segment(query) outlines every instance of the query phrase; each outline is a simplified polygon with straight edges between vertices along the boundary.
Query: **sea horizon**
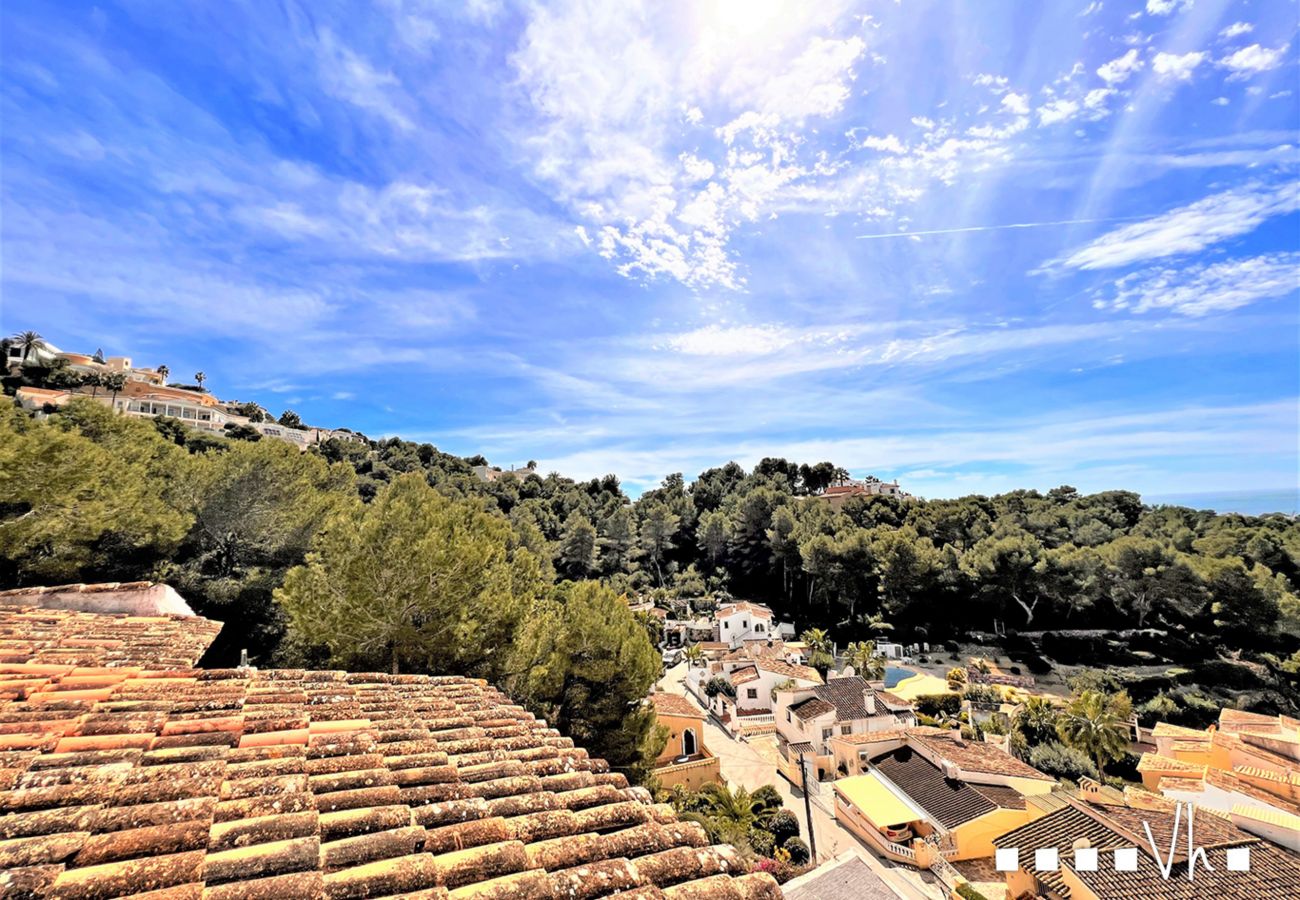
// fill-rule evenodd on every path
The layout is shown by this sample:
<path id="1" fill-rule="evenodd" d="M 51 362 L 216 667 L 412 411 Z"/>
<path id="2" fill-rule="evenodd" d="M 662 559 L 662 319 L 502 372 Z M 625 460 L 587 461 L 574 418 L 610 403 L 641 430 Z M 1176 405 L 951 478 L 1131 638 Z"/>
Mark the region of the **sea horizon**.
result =
<path id="1" fill-rule="evenodd" d="M 1190 507 L 1196 509 L 1208 509 L 1220 514 L 1235 513 L 1255 516 L 1278 513 L 1294 516 L 1300 513 L 1300 487 L 1238 491 L 1204 492 L 1184 492 L 1143 496 L 1143 501 L 1150 505 L 1172 505 Z"/>

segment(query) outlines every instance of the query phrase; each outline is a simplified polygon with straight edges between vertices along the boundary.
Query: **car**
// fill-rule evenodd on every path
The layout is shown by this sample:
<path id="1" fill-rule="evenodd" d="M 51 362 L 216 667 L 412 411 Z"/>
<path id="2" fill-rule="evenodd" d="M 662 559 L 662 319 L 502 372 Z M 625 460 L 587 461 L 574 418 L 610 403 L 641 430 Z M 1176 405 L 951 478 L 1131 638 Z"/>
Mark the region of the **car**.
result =
<path id="1" fill-rule="evenodd" d="M 665 667 L 671 667 L 680 663 L 683 657 L 683 651 L 678 648 L 663 651 L 662 657 Z"/>

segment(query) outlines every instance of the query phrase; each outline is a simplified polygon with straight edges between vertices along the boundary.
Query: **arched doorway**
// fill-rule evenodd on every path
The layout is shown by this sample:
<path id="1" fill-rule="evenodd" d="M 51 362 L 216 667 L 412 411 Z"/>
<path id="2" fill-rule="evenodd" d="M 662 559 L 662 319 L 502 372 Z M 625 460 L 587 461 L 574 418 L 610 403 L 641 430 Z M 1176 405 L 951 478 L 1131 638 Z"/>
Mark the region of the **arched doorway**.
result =
<path id="1" fill-rule="evenodd" d="M 693 729 L 687 729 L 683 732 L 682 739 L 682 749 L 683 755 L 692 756 L 698 753 L 697 739 Z"/>

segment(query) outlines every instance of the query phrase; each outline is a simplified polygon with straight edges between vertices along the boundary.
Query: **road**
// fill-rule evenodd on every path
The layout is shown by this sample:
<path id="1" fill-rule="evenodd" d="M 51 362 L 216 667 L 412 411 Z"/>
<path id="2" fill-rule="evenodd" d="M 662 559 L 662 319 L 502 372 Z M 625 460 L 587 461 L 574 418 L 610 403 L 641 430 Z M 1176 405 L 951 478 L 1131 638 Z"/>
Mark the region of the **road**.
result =
<path id="1" fill-rule="evenodd" d="M 771 783 L 781 794 L 785 807 L 796 814 L 805 841 L 809 833 L 803 794 L 778 773 L 772 755 L 777 752 L 773 738 L 758 738 L 753 742 L 736 740 L 711 718 L 705 718 L 704 745 L 719 759 L 721 775 L 730 784 L 752 790 Z M 866 844 L 840 825 L 837 820 L 813 802 L 813 822 L 818 860 L 826 861 L 850 850 L 862 857 L 899 896 L 911 900 L 932 900 L 946 896 L 933 875 L 895 865 L 879 856 Z M 660 681 L 659 689 L 695 699 L 685 688 L 686 664 L 682 663 L 668 670 Z"/>

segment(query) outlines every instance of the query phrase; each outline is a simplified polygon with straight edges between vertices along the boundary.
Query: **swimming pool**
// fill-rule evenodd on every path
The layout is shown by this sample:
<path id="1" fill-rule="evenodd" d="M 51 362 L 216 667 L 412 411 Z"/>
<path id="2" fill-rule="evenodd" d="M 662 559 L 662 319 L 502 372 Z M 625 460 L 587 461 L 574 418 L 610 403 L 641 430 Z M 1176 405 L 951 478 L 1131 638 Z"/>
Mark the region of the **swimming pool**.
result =
<path id="1" fill-rule="evenodd" d="M 895 666 L 886 666 L 884 676 L 884 685 L 886 689 L 891 689 L 902 681 L 915 675 L 917 673 L 907 668 Z"/>

